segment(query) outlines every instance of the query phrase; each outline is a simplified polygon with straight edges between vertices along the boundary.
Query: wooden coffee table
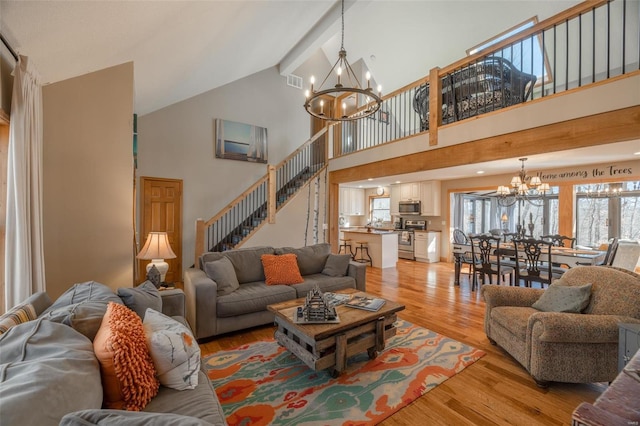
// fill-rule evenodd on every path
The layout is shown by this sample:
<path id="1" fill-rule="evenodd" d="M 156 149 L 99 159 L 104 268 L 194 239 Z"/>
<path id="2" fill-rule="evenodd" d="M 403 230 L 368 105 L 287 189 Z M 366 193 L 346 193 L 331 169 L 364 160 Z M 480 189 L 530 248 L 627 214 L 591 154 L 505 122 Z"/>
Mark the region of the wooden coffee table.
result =
<path id="1" fill-rule="evenodd" d="M 304 305 L 304 298 L 267 306 L 269 311 L 275 313 L 275 322 L 278 328 L 275 333 L 275 339 L 312 369 L 316 371 L 330 369 L 335 378 L 346 368 L 347 360 L 350 356 L 367 351 L 370 358 L 374 359 L 380 351 L 384 349 L 386 340 L 396 334 L 395 322 L 397 318 L 396 313 L 404 309 L 404 305 L 388 300 L 377 312 L 372 312 L 342 305 L 335 308 L 340 319 L 340 323 L 324 324 L 295 324 L 293 320 L 297 307 Z M 378 297 L 353 289 L 339 290 L 335 293 L 357 294 L 372 297 Z"/>

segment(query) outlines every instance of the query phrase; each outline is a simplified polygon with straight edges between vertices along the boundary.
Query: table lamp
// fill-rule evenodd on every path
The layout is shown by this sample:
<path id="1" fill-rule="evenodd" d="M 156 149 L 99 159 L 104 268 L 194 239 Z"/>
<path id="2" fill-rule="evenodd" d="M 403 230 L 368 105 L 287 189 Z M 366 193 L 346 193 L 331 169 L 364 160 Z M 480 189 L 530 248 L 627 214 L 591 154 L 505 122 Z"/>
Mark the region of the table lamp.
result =
<path id="1" fill-rule="evenodd" d="M 153 265 L 157 268 L 161 275 L 161 282 L 165 281 L 166 274 L 169 268 L 169 264 L 163 260 L 177 257 L 170 247 L 167 234 L 166 232 L 150 232 L 144 245 L 136 257 L 139 259 L 148 260 L 152 261 L 146 266 L 147 274 Z"/>
<path id="2" fill-rule="evenodd" d="M 506 213 L 503 213 L 501 219 L 503 227 L 503 229 L 505 232 L 509 229 L 507 227 L 508 217 Z"/>

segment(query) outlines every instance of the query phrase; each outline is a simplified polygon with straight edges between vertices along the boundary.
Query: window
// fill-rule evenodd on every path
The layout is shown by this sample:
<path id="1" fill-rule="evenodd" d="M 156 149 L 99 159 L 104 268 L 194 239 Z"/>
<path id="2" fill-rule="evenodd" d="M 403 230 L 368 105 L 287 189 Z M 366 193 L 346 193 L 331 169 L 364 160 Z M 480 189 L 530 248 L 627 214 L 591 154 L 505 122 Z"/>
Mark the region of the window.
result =
<path id="1" fill-rule="evenodd" d="M 371 224 L 379 223 L 384 222 L 391 222 L 390 205 L 390 197 L 373 197 L 371 203 Z"/>
<path id="2" fill-rule="evenodd" d="M 552 81 L 549 65 L 542 45 L 542 41 L 538 33 L 527 38 L 507 46 L 498 51 L 491 53 L 491 56 L 496 56 L 501 57 L 509 61 L 519 70 L 523 72 L 536 75 L 536 85 L 542 84 L 544 76 L 544 83 L 547 84 Z M 537 17 L 533 17 L 486 41 L 467 50 L 467 55 L 471 55 L 491 47 L 506 39 L 534 26 L 538 23 Z"/>
<path id="3" fill-rule="evenodd" d="M 620 183 L 582 185 L 576 186 L 576 230 L 577 244 L 592 247 L 597 247 L 613 238 L 636 240 L 640 238 L 640 180 Z M 615 188 L 621 190 L 621 194 L 612 196 L 605 194 Z"/>
<path id="4" fill-rule="evenodd" d="M 558 220 L 559 216 L 558 205 L 558 187 L 552 187 L 550 194 L 541 199 L 537 199 L 532 203 L 525 201 L 521 203 L 517 203 L 506 210 L 508 220 L 506 224 L 503 228 L 507 228 L 509 232 L 517 232 L 518 219 L 523 227 L 527 236 L 531 236 L 538 238 L 543 235 L 553 234 L 558 233 Z"/>
<path id="5" fill-rule="evenodd" d="M 487 233 L 491 228 L 491 200 L 488 198 L 469 196 L 464 196 L 463 201 L 464 208 L 463 231 L 468 235 Z"/>

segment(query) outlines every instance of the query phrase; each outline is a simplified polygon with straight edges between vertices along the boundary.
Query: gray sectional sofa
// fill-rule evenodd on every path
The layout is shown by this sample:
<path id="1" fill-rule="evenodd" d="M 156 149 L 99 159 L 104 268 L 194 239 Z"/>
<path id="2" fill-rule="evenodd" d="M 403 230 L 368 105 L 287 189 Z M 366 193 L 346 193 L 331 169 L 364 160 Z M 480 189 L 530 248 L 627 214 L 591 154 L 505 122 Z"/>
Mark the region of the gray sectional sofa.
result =
<path id="1" fill-rule="evenodd" d="M 106 286 L 93 282 L 75 285 L 53 303 L 46 293 L 36 293 L 18 306 L 28 305 L 37 318 L 29 321 L 23 318 L 0 335 L 0 425 L 61 425 L 68 426 L 117 424 L 122 425 L 222 425 L 226 423 L 215 392 L 205 373 L 201 370 L 198 376 L 198 384 L 195 388 L 181 391 L 161 386 L 158 392 L 141 412 L 102 409 L 103 395 L 100 366 L 96 358 L 92 341 L 99 327 L 109 302 L 126 305 L 136 312 L 146 312 L 146 304 L 153 304 L 155 309 L 183 323 L 185 314 L 185 299 L 182 290 L 170 290 L 142 293 L 130 288 L 119 289 L 117 294 Z"/>
<path id="2" fill-rule="evenodd" d="M 184 287 L 187 303 L 187 319 L 195 334 L 196 339 L 202 339 L 255 326 L 268 324 L 274 322 L 274 315 L 267 310 L 267 305 L 303 297 L 317 284 L 323 292 L 351 288 L 365 291 L 366 279 L 366 265 L 351 261 L 343 255 L 331 254 L 331 245 L 322 243 L 301 248 L 283 248 L 265 247 L 243 248 L 220 252 L 209 252 L 202 255 L 198 261 L 198 267 L 190 268 L 184 273 Z M 291 285 L 267 285 L 261 258 L 263 254 L 278 255 L 292 253 L 296 255 L 298 266 L 304 282 Z M 236 281 L 238 285 L 230 287 L 228 281 Z M 228 260 L 233 267 L 231 270 Z"/>

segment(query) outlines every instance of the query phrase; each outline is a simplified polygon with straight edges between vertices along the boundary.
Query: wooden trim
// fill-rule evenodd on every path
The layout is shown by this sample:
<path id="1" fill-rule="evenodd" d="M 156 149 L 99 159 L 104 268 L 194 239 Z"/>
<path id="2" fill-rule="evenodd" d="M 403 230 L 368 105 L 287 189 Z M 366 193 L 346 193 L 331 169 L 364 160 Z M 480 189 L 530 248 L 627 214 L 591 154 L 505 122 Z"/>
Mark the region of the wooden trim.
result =
<path id="1" fill-rule="evenodd" d="M 9 119 L 9 115 L 3 110 L 5 109 L 0 108 L 0 124 L 4 124 L 8 125 L 10 120 Z"/>
<path id="2" fill-rule="evenodd" d="M 573 183 L 563 183 L 558 185 L 559 194 L 558 195 L 558 233 L 561 235 L 574 236 L 574 204 Z"/>
<path id="3" fill-rule="evenodd" d="M 200 267 L 198 263 L 200 257 L 205 251 L 205 238 L 204 236 L 206 228 L 204 219 L 198 218 L 196 221 L 196 230 L 195 251 L 194 264 L 196 268 Z"/>
<path id="4" fill-rule="evenodd" d="M 272 165 L 268 165 L 267 171 L 268 181 L 268 192 L 267 211 L 268 223 L 273 224 L 276 222 L 276 194 L 277 190 L 276 173 L 276 168 Z"/>
<path id="5" fill-rule="evenodd" d="M 429 146 L 436 146 L 438 143 L 438 130 L 442 122 L 442 108 L 440 107 L 442 96 L 442 81 L 440 77 L 440 68 L 434 68 L 430 70 L 429 79 L 430 80 L 429 87 L 429 124 L 430 122 L 429 131 Z"/>
<path id="6" fill-rule="evenodd" d="M 0 204 L 0 314 L 4 313 L 5 276 L 6 228 L 6 214 L 7 184 L 8 162 L 9 134 L 9 117 L 4 115 L 4 111 L 0 109 L 0 171 L 1 175 L 0 180 L 0 196 L 3 201 Z"/>
<path id="7" fill-rule="evenodd" d="M 338 241 L 339 237 L 339 195 L 340 191 L 339 184 L 332 181 L 331 173 L 329 173 L 327 188 L 329 196 L 328 198 L 329 206 L 328 216 L 329 234 L 329 241 L 332 246 L 332 251 L 337 254 L 339 247 Z"/>
<path id="8" fill-rule="evenodd" d="M 606 144 L 636 139 L 640 133 L 640 105 L 574 119 L 482 139 L 374 162 L 330 172 L 331 180 L 339 184 L 371 177 L 376 178 L 428 170 L 441 169 L 454 166 L 480 163 L 495 160 L 512 158 L 517 156 L 532 155 Z"/>

